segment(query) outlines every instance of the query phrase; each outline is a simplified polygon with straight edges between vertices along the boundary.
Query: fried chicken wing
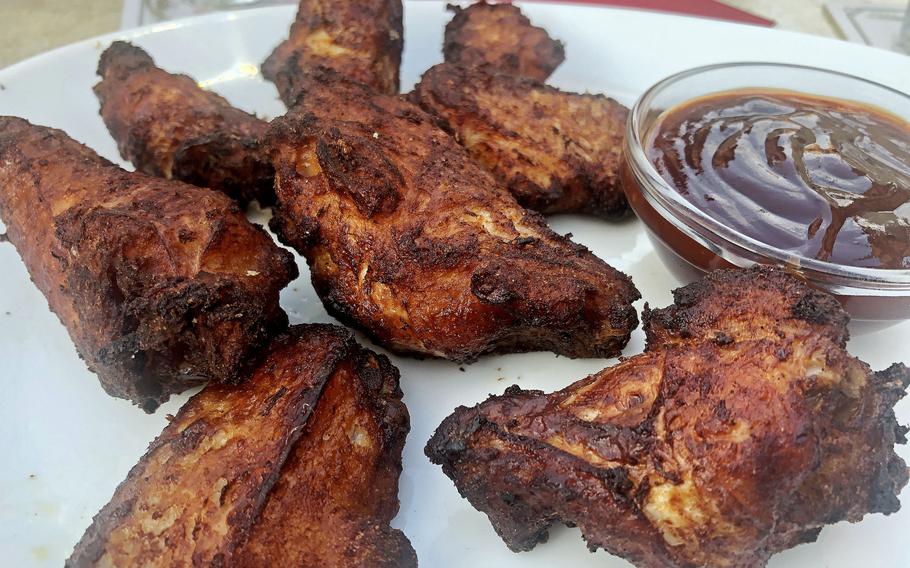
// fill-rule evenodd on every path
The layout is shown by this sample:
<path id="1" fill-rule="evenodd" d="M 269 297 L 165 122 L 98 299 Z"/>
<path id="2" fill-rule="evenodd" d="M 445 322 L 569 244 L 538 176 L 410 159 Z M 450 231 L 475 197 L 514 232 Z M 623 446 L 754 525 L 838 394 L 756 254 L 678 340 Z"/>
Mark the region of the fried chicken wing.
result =
<path id="1" fill-rule="evenodd" d="M 399 71 L 403 46 L 403 12 L 401 0 L 363 0 L 352 2 L 345 0 L 300 0 L 296 19 L 291 28 L 289 38 L 277 46 L 260 68 L 264 77 L 275 84 L 282 100 L 290 107 L 307 72 L 321 66 L 334 69 L 347 78 L 364 83 L 384 94 L 397 94 L 399 89 Z"/>
<path id="2" fill-rule="evenodd" d="M 273 200 L 273 171 L 261 144 L 268 123 L 230 105 L 223 97 L 199 87 L 195 80 L 185 75 L 175 75 L 156 67 L 151 57 L 143 49 L 118 40 L 101 54 L 98 72 L 103 80 L 94 88 L 101 105 L 101 116 L 118 145 L 121 156 L 135 165 L 137 170 L 151 175 L 178 180 L 224 192 L 244 204 L 255 198 L 266 205 Z"/>
<path id="3" fill-rule="evenodd" d="M 530 20 L 515 6 L 509 3 L 491 4 L 481 0 L 465 9 L 450 4 L 447 8 L 455 14 L 445 28 L 443 50 L 445 62 L 471 67 L 489 65 L 506 74 L 527 77 L 541 81 L 545 81 L 565 59 L 564 46 L 560 41 L 552 39 L 544 29 L 531 25 Z"/>
<path id="4" fill-rule="evenodd" d="M 584 212 L 606 217 L 615 217 L 627 213 L 628 207 L 620 181 L 621 149 L 628 110 L 615 100 L 599 95 L 564 92 L 535 80 L 496 73 L 491 68 L 469 68 L 440 63 L 427 71 L 411 95 L 412 99 L 438 118 L 442 127 L 454 135 L 473 157 L 511 191 L 521 205 L 546 214 L 565 212 Z"/>
<path id="5" fill-rule="evenodd" d="M 776 269 L 714 272 L 703 281 L 677 290 L 673 307 L 646 312 L 647 351 L 552 394 L 513 387 L 473 408 L 461 407 L 443 422 L 426 447 L 426 454 L 452 478 L 461 494 L 488 517 L 509 548 L 525 551 L 546 540 L 549 527 L 556 522 L 577 524 L 591 549 L 603 548 L 641 567 L 761 567 L 773 553 L 814 540 L 824 525 L 846 520 L 857 523 L 867 513 L 893 513 L 901 507 L 897 496 L 908 480 L 907 466 L 894 451 L 894 443 L 905 443 L 906 428 L 897 424 L 893 408 L 910 383 L 910 371 L 900 363 L 876 374 L 845 350 L 847 316 L 835 300 Z"/>
<path id="6" fill-rule="evenodd" d="M 300 325 L 275 339 L 248 378 L 239 386 L 211 385 L 188 401 L 118 488 L 110 502 L 98 513 L 68 561 L 67 566 L 223 566 L 416 567 L 416 555 L 404 534 L 388 526 L 398 509 L 398 480 L 401 469 L 401 453 L 409 426 L 408 411 L 402 403 L 397 371 L 386 358 L 359 347 L 348 330 L 328 325 Z"/>
<path id="7" fill-rule="evenodd" d="M 209 380 L 234 381 L 244 359 L 265 340 L 269 332 L 286 326 L 288 318 L 279 306 L 279 291 L 298 274 L 291 254 L 277 246 L 262 228 L 250 224 L 236 204 L 219 192 L 122 170 L 58 130 L 33 125 L 20 118 L 0 117 L 0 215 L 6 223 L 8 239 L 17 249 L 32 278 L 70 334 L 79 353 L 110 395 L 131 400 L 150 413 L 171 394 Z"/>
<path id="8" fill-rule="evenodd" d="M 268 137 L 276 172 L 277 205 L 271 225 L 281 240 L 307 257 L 315 289 L 331 313 L 368 333 L 378 343 L 397 352 L 438 356 L 457 361 L 469 361 L 484 353 L 547 350 L 574 357 L 600 357 L 618 355 L 638 321 L 632 302 L 640 296 L 630 279 L 570 240 L 553 233 L 539 215 L 523 209 L 445 133 L 435 126 L 431 117 L 403 98 L 373 94 L 366 86 L 346 82 L 327 69 L 311 80 L 303 92 L 303 104 L 271 124 Z"/>

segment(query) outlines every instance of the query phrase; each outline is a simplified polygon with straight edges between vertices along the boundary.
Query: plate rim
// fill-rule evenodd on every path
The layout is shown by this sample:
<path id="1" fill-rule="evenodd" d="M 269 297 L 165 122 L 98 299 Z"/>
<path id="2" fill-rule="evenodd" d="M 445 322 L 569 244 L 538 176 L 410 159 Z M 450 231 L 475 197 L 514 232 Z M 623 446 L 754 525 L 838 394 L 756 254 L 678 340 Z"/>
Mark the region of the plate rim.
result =
<path id="1" fill-rule="evenodd" d="M 94 54 L 96 60 L 99 53 L 104 46 L 96 46 L 96 44 L 117 39 L 129 39 L 170 32 L 190 33 L 195 26 L 212 24 L 213 26 L 222 25 L 228 22 L 236 22 L 239 26 L 248 25 L 242 21 L 261 16 L 266 11 L 277 13 L 283 10 L 292 10 L 295 6 L 270 6 L 234 12 L 225 12 L 188 17 L 170 22 L 155 24 L 124 30 L 120 30 L 74 42 L 28 58 L 0 70 L 0 82 L 5 81 L 9 77 L 14 77 L 34 73 L 36 65 L 39 68 L 63 53 L 68 57 L 82 57 L 87 54 Z M 838 40 L 783 30 L 779 30 L 723 21 L 703 19 L 694 17 L 626 9 L 612 8 L 571 3 L 575 7 L 591 10 L 617 12 L 622 11 L 623 13 L 634 12 L 642 14 L 644 18 L 656 18 L 666 21 L 669 25 L 673 25 L 673 21 L 680 18 L 687 20 L 695 20 L 698 25 L 703 25 L 707 28 L 718 26 L 725 29 L 732 28 L 740 29 L 744 26 L 752 29 L 760 34 L 772 33 L 774 38 L 781 34 L 789 37 L 787 41 L 812 42 L 820 42 L 827 44 Z M 403 513 L 416 519 L 425 518 L 423 514 L 405 510 L 404 489 L 400 489 L 399 496 L 401 502 L 398 520 L 400 524 Z M 411 494 L 407 499 L 413 499 L 415 479 L 419 477 L 422 470 L 413 468 L 407 471 L 411 478 L 408 483 L 412 486 L 409 490 Z M 561 8 L 570 3 L 538 2 L 522 3 L 523 7 L 527 5 L 542 6 L 555 9 Z M 584 552 L 584 544 L 574 535 L 572 539 L 572 551 L 577 550 L 579 555 Z M 435 4 L 445 4 L 445 0 L 429 2 L 425 1 L 405 0 L 408 4 L 429 6 Z M 680 284 L 671 284 L 674 280 L 665 274 L 665 269 L 657 278 L 667 282 L 667 289 L 678 287 Z M 509 382 L 502 383 L 487 381 L 488 386 L 498 392 L 513 380 L 509 378 Z M 868 47 L 842 42 L 837 42 L 842 45 L 837 49 L 849 49 L 852 53 L 858 48 L 864 48 Z M 889 67 L 890 58 L 871 62 L 876 67 Z M 582 377 L 574 374 L 563 376 L 563 381 L 568 384 Z M 447 493 L 461 501 L 453 485 L 447 485 Z M 418 437 L 408 442 L 421 448 L 425 441 Z M 492 533 L 492 528 L 485 521 L 482 526 L 486 533 Z M 599 367 L 612 366 L 616 361 L 612 358 Z M 376 350 L 374 345 L 368 342 L 363 344 L 368 348 Z M 441 475 L 440 471 L 434 465 L 433 469 L 436 474 Z M 910 58 L 907 58 L 904 64 L 910 67 Z M 656 298 L 650 298 L 660 305 L 664 305 Z M 886 51 L 878 50 L 891 56 L 896 55 Z M 414 535 L 409 534 L 409 539 L 415 542 Z M 480 519 L 482 514 L 478 513 L 474 518 Z M 547 552 L 542 548 L 538 550 L 538 555 L 542 552 Z M 910 75 L 905 83 L 910 86 Z M 632 355 L 638 354 L 640 350 L 635 349 Z M 605 560 L 601 552 L 600 557 L 601 562 Z M 89 511 L 90 518 L 96 511 Z M 471 403 L 476 403 L 483 399 L 479 398 Z M 24 286 L 33 286 L 23 281 Z M 555 551 L 560 549 L 550 547 L 550 550 Z M 618 557 L 609 557 L 615 562 Z M 898 523 L 897 531 L 903 527 Z M 558 536 L 554 534 L 554 540 L 559 540 Z M 413 430 L 408 436 L 414 437 Z M 599 358 L 590 360 L 600 362 Z M 544 557 L 538 556 L 538 562 Z M 415 377 L 418 381 L 423 377 Z M 129 407 L 130 412 L 136 410 Z M 427 465 L 421 461 L 422 467 Z M 906 506 L 910 510 L 910 502 Z M 520 556 L 512 556 L 518 560 Z M 896 521 L 889 519 L 892 524 Z M 79 53 L 82 48 L 85 52 Z M 881 514 L 875 517 L 882 518 Z M 433 561 L 431 557 L 426 560 Z M 496 539 L 497 544 L 502 544 Z M 491 364 L 494 359 L 490 358 Z M 575 558 L 574 554 L 570 559 Z M 865 520 L 869 520 L 868 515 Z"/>
<path id="2" fill-rule="evenodd" d="M 577 10 L 634 13 L 641 17 L 670 21 L 685 22 L 689 25 L 712 27 L 748 29 L 753 32 L 778 36 L 798 37 L 800 41 L 809 41 L 867 54 L 893 59 L 895 63 L 904 62 L 910 71 L 910 55 L 904 55 L 873 46 L 857 44 L 842 39 L 789 30 L 711 18 L 618 6 L 602 6 L 573 1 L 542 1 L 531 0 L 515 2 L 519 7 L 535 6 L 550 9 L 569 8 Z M 297 9 L 294 4 L 266 6 L 230 11 L 220 11 L 192 16 L 126 29 L 120 29 L 69 43 L 31 56 L 0 69 L 0 81 L 63 53 L 85 47 L 92 47 L 96 44 L 118 40 L 129 40 L 150 35 L 207 24 L 212 24 L 251 18 L 270 12 L 292 14 Z M 402 0 L 407 13 L 407 5 L 423 5 L 456 3 L 462 5 L 471 3 L 463 0 Z M 885 62 L 874 66 L 884 66 L 889 63 Z"/>

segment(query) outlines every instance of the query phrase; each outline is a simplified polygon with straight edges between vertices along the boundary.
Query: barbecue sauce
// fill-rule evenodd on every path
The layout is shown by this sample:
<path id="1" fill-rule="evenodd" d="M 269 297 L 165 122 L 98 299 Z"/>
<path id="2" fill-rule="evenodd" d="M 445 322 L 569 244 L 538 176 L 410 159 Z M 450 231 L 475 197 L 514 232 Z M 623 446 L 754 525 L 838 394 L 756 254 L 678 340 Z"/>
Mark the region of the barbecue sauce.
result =
<path id="1" fill-rule="evenodd" d="M 910 123 L 883 110 L 859 103 L 780 90 L 751 89 L 717 94 L 689 101 L 666 112 L 652 130 L 645 150 L 661 175 L 691 204 L 721 223 L 766 244 L 806 257 L 849 266 L 894 269 L 910 269 Z"/>

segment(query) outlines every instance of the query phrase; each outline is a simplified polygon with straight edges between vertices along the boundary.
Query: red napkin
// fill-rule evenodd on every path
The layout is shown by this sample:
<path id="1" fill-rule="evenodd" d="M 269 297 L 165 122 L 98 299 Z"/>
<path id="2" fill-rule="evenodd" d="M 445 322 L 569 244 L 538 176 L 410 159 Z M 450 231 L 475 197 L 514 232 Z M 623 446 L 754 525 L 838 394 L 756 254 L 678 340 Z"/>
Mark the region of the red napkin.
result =
<path id="1" fill-rule="evenodd" d="M 736 8 L 715 0 L 568 0 L 573 2 L 614 6 L 619 7 L 667 12 L 725 20 L 764 26 L 773 26 L 775 22 Z"/>

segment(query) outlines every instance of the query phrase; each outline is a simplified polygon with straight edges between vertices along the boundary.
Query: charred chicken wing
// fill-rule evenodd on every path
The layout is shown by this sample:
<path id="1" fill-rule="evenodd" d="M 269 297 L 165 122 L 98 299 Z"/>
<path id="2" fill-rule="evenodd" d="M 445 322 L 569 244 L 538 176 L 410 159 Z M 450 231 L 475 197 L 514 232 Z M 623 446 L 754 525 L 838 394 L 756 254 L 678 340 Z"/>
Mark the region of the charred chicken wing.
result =
<path id="1" fill-rule="evenodd" d="M 279 238 L 307 257 L 315 289 L 330 312 L 370 334 L 381 345 L 399 352 L 432 355 L 459 361 L 471 360 L 484 353 L 547 350 L 574 357 L 604 357 L 618 354 L 638 322 L 632 303 L 639 296 L 630 279 L 570 240 L 550 231 L 540 216 L 524 209 L 418 107 L 401 98 L 374 94 L 367 86 L 346 82 L 327 69 L 301 91 L 304 103 L 270 125 L 269 142 L 276 173 L 277 206 L 271 223 Z"/>
<path id="2" fill-rule="evenodd" d="M 33 125 L 20 118 L 0 117 L 0 211 L 10 242 L 16 247 L 32 278 L 70 334 L 79 353 L 110 395 L 131 400 L 151 412 L 170 395 L 208 380 L 233 381 L 244 359 L 265 340 L 269 331 L 287 325 L 287 317 L 279 305 L 279 291 L 298 274 L 291 254 L 277 247 L 264 230 L 249 223 L 237 205 L 223 194 L 199 187 L 125 171 L 57 130 Z"/>
<path id="3" fill-rule="evenodd" d="M 441 125 L 467 149 L 470 155 L 507 186 L 521 205 L 545 214 L 565 212 L 584 212 L 606 217 L 615 217 L 624 214 L 628 207 L 620 182 L 621 149 L 628 110 L 624 106 L 605 96 L 564 92 L 531 79 L 495 73 L 489 68 L 468 68 L 441 63 L 427 71 L 411 95 L 412 99 L 440 120 Z"/>
<path id="4" fill-rule="evenodd" d="M 527 17 L 522 14 L 519 8 L 509 3 L 490 4 L 482 0 L 466 8 L 451 5 L 447 7 L 456 14 L 445 28 L 443 51 L 445 62 L 471 67 L 490 64 L 502 73 L 544 81 L 565 59 L 564 48 L 561 42 L 552 39 L 544 29 L 532 25 Z"/>
<path id="5" fill-rule="evenodd" d="M 275 566 L 392 568 L 417 566 L 414 551 L 404 534 L 388 526 L 398 509 L 398 480 L 401 469 L 401 453 L 409 425 L 396 370 L 387 359 L 357 346 L 349 332 L 334 325 L 295 326 L 275 340 L 251 374 L 240 386 L 210 385 L 189 401 L 155 441 L 97 516 L 67 562 L 67 567 L 105 566 Z"/>
<path id="6" fill-rule="evenodd" d="M 824 525 L 844 520 L 857 522 L 867 513 L 893 513 L 901 507 L 897 496 L 908 479 L 907 466 L 894 451 L 894 443 L 905 443 L 906 428 L 897 424 L 893 409 L 910 382 L 910 370 L 899 363 L 877 374 L 845 351 L 847 316 L 833 297 L 810 289 L 798 280 L 774 269 L 714 272 L 704 282 L 677 289 L 673 307 L 646 312 L 647 351 L 552 394 L 513 388 L 473 408 L 462 407 L 444 421 L 427 446 L 426 453 L 453 480 L 461 494 L 487 515 L 500 536 L 514 551 L 527 550 L 546 539 L 548 528 L 556 521 L 577 524 L 591 549 L 603 548 L 641 567 L 762 567 L 772 554 L 815 539 Z"/>
<path id="7" fill-rule="evenodd" d="M 94 88 L 101 104 L 101 116 L 118 145 L 122 157 L 132 162 L 138 171 L 168 179 L 175 179 L 224 192 L 244 204 L 254 199 L 266 204 L 273 200 L 273 171 L 261 144 L 268 124 L 252 115 L 235 108 L 219 95 L 201 88 L 189 76 L 171 74 L 157 67 L 145 50 L 117 40 L 101 56 L 98 72 L 103 80 Z"/>
<path id="8" fill-rule="evenodd" d="M 399 89 L 399 70 L 403 45 L 403 13 L 401 0 L 300 0 L 297 16 L 290 30 L 290 37 L 278 46 L 262 65 L 262 75 L 275 84 L 283 101 L 290 106 L 307 72 L 320 66 L 331 68 L 352 80 L 362 82 L 384 94 L 397 94 Z"/>

